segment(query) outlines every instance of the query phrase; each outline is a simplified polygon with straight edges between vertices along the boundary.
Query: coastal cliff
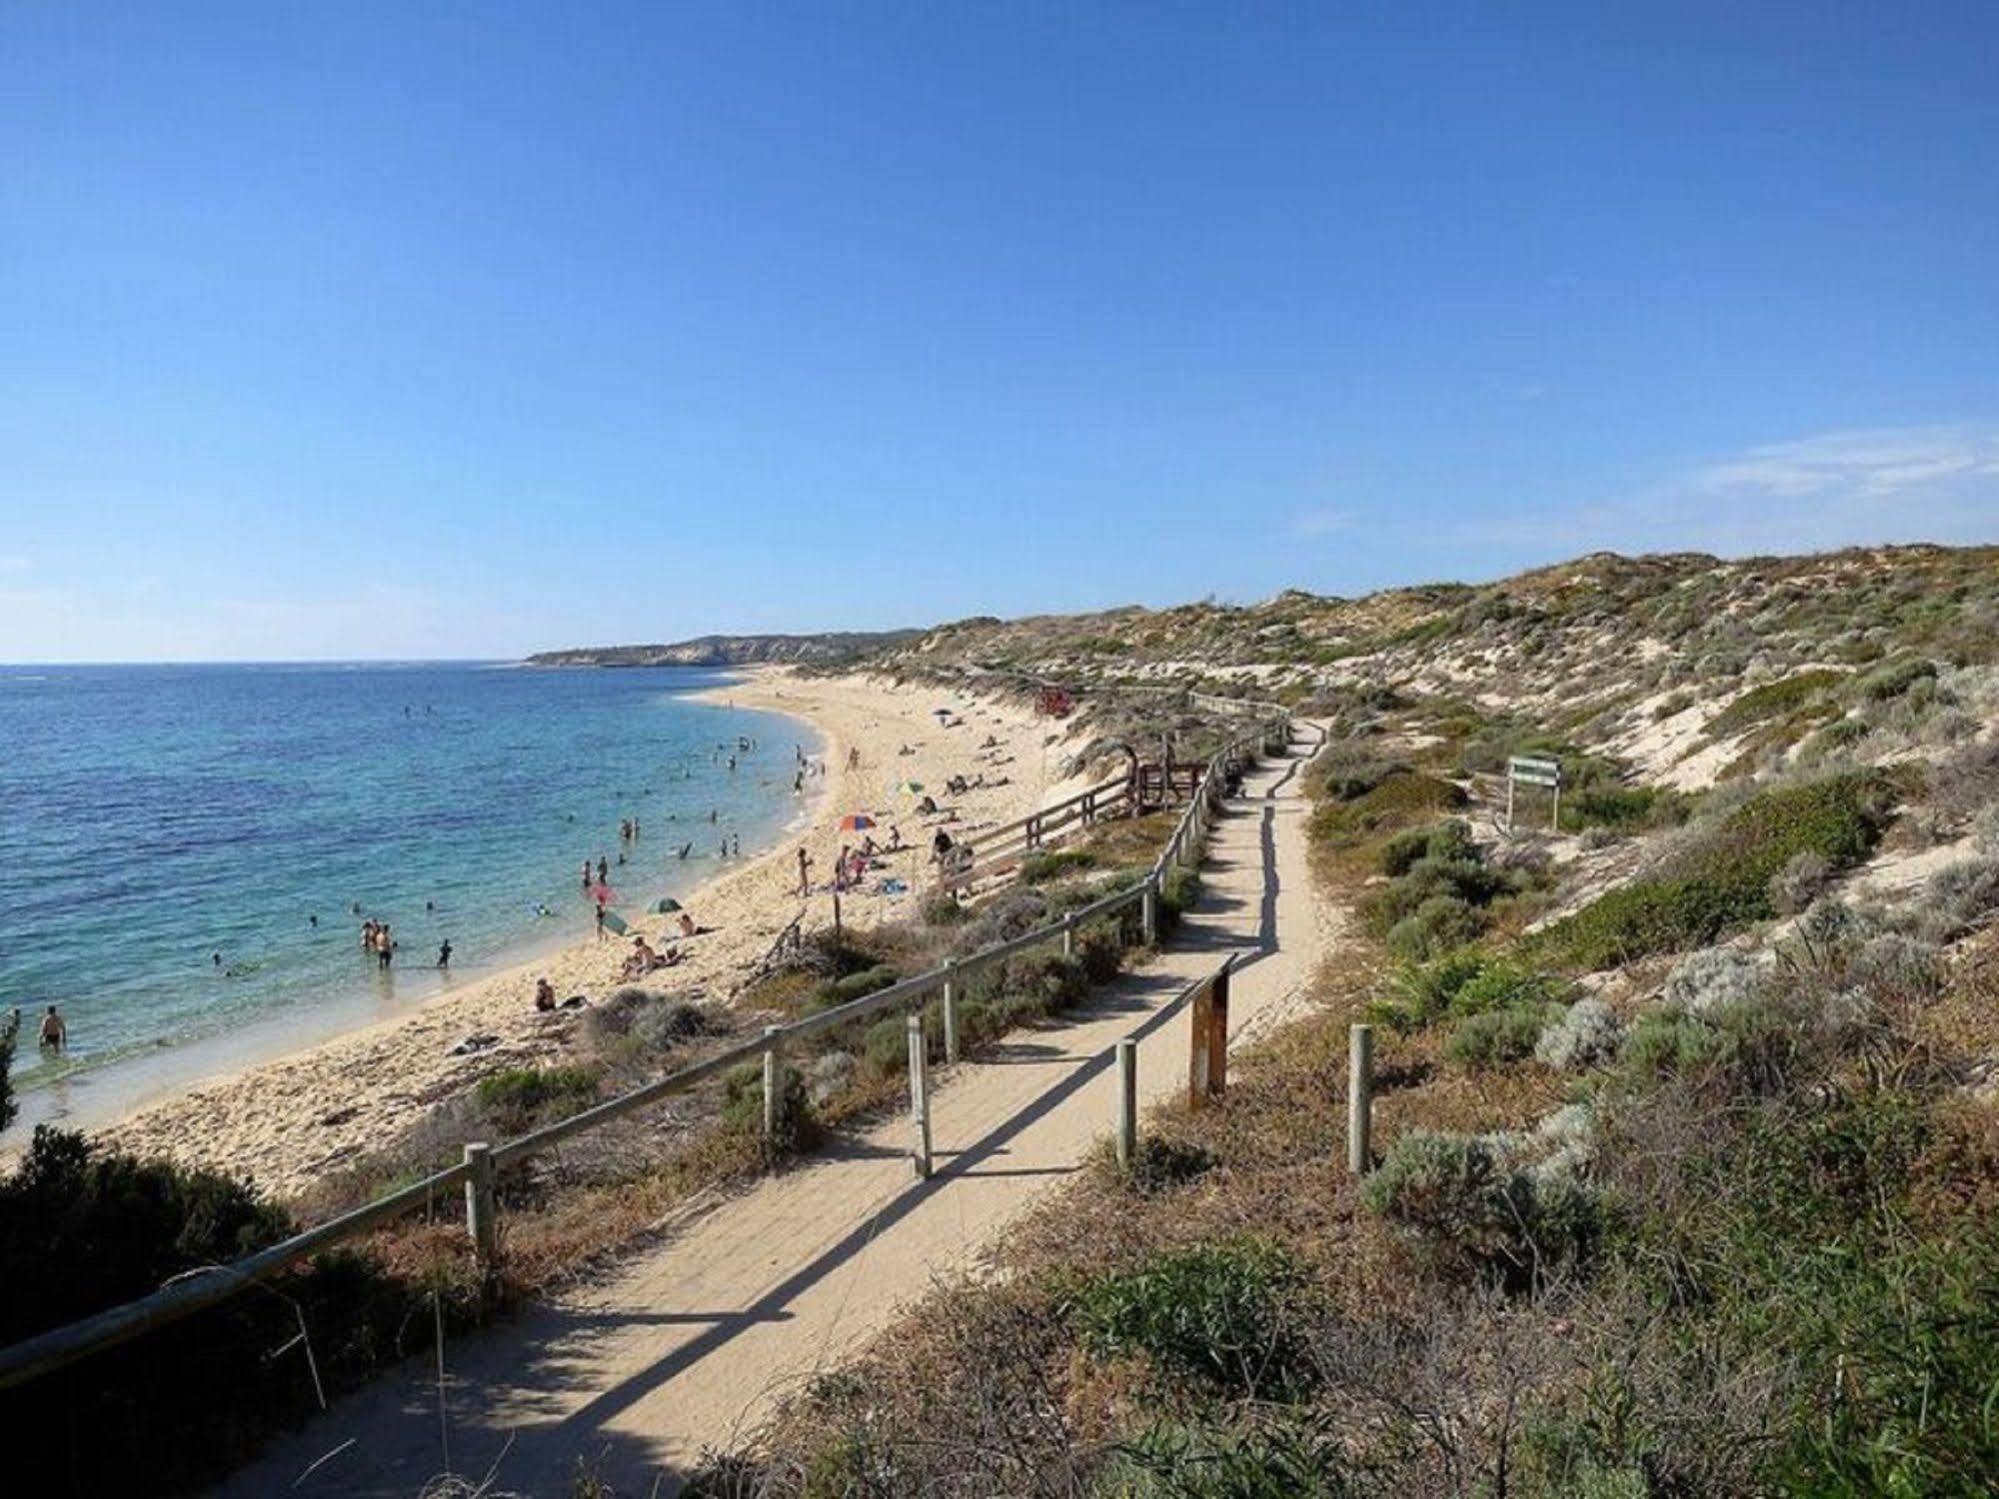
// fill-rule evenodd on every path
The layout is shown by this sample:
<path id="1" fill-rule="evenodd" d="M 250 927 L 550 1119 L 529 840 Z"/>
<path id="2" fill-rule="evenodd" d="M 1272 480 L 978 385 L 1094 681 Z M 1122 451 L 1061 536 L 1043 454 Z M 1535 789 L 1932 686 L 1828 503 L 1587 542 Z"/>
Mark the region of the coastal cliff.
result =
<path id="1" fill-rule="evenodd" d="M 894 648 L 921 637 L 921 630 L 894 630 L 877 632 L 831 632 L 796 635 L 776 634 L 710 635 L 676 643 L 577 648 L 537 653 L 526 658 L 525 665 L 537 667 L 609 667 L 720 666 L 759 664 L 833 663 L 850 660 L 877 650 Z"/>

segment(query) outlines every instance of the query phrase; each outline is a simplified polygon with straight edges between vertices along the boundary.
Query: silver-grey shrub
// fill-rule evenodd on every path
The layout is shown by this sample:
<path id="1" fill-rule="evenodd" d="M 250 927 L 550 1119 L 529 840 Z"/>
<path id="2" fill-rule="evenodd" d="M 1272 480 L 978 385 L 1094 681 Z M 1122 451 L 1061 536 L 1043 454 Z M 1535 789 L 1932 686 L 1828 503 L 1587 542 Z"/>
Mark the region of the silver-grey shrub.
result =
<path id="1" fill-rule="evenodd" d="M 1605 1002 L 1592 996 L 1577 1001 L 1542 1031 L 1535 1048 L 1535 1058 L 1542 1064 L 1562 1070 L 1578 1070 L 1608 1063 L 1615 1058 L 1623 1037 L 1623 1024 Z"/>

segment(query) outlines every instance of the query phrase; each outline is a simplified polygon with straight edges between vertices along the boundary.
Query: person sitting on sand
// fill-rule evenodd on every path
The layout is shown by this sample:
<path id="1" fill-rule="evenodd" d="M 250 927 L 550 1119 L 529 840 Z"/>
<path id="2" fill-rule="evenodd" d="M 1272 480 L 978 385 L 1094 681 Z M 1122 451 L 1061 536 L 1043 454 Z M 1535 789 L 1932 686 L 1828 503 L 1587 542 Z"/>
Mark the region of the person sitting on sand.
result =
<path id="1" fill-rule="evenodd" d="M 59 1052 L 66 1046 L 66 1024 L 55 1005 L 51 1003 L 42 1019 L 39 1030 L 40 1045 L 43 1050 Z"/>
<path id="2" fill-rule="evenodd" d="M 537 980 L 535 999 L 535 1008 L 540 1012 L 551 1012 L 557 1008 L 556 992 L 550 980 L 544 976 Z"/>
<path id="3" fill-rule="evenodd" d="M 684 939 L 698 935 L 698 929 L 692 917 L 684 911 L 679 914 L 678 922 L 681 934 Z"/>
<path id="4" fill-rule="evenodd" d="M 953 847 L 953 841 L 948 833 L 939 827 L 932 841 L 932 862 L 943 863 Z"/>

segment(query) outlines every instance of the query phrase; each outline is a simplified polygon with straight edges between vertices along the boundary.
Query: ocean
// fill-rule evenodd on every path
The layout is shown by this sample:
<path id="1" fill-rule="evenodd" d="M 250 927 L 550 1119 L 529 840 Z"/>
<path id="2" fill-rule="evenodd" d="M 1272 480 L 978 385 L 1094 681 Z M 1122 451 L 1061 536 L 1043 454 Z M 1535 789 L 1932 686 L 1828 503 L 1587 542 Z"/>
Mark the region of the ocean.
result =
<path id="1" fill-rule="evenodd" d="M 15 1075 L 21 1089 L 119 1076 L 118 1063 L 249 1031 L 311 1038 L 422 1002 L 447 982 L 434 966 L 440 943 L 451 942 L 451 975 L 470 979 L 592 931 L 592 904 L 581 888 L 582 861 L 606 858 L 619 907 L 631 909 L 722 872 L 721 840 L 739 839 L 743 861 L 771 846 L 803 809 L 792 788 L 796 750 L 818 753 L 810 725 L 783 716 L 688 700 L 687 694 L 727 682 L 727 673 L 695 669 L 537 670 L 479 663 L 0 667 L 0 1002 L 25 1011 Z M 386 973 L 360 952 L 357 930 L 364 915 L 390 921 L 399 949 Z M 53 1002 L 68 1020 L 69 1048 L 59 1063 L 38 1054 L 36 1018 Z M 640 835 L 621 841 L 620 820 L 634 816 Z"/>

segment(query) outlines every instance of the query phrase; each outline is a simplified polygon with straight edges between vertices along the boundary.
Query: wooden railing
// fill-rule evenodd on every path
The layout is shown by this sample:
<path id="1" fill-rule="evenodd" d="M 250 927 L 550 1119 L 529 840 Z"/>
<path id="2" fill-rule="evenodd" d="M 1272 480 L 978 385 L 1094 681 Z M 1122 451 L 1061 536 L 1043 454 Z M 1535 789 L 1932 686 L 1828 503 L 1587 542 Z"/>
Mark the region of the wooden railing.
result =
<path id="1" fill-rule="evenodd" d="M 1053 941 L 1072 954 L 1079 928 L 1135 910 L 1145 942 L 1157 941 L 1159 900 L 1171 873 L 1196 862 L 1223 798 L 1222 787 L 1245 759 L 1289 744 L 1289 718 L 1264 719 L 1206 763 L 1197 789 L 1151 869 L 1139 882 L 1064 915 L 1060 920 L 839 1006 L 760 1033 L 596 1107 L 497 1145 L 467 1144 L 462 1162 L 229 1265 L 196 1269 L 138 1300 L 0 1349 L 0 1390 L 20 1384 L 223 1301 L 312 1254 L 357 1237 L 396 1217 L 437 1203 L 441 1194 L 464 1188 L 468 1230 L 482 1267 L 491 1272 L 498 1254 L 497 1171 L 746 1063 L 762 1060 L 765 1070 L 766 1128 L 774 1127 L 775 1074 L 784 1049 L 828 1031 L 904 1009 L 917 1026 L 922 1008 L 935 996 L 941 1003 L 945 1057 L 950 1062 L 959 1057 L 958 1002 L 969 980 L 1023 952 Z M 921 1113 L 916 1170 L 928 1176 L 927 1064 L 920 1038 L 911 1045 L 912 1100 Z"/>

